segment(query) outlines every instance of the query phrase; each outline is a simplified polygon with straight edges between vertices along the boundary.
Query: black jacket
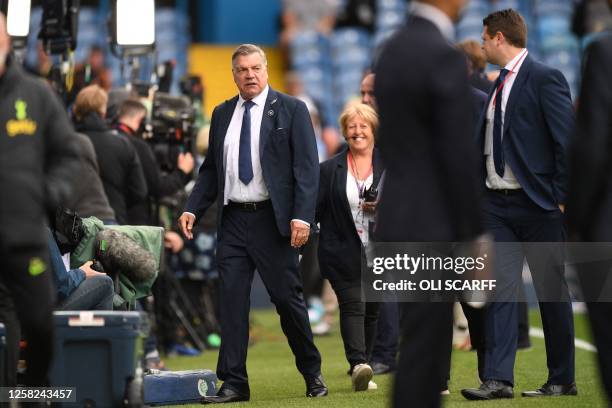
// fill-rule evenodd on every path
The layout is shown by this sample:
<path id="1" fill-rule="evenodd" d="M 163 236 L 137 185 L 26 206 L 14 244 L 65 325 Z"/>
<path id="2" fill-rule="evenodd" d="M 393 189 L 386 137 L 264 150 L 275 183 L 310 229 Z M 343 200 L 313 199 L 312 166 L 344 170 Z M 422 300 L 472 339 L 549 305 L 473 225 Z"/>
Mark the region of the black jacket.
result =
<path id="1" fill-rule="evenodd" d="M 378 144 L 386 167 L 385 185 L 382 191 L 378 211 L 377 240 L 388 242 L 422 242 L 471 240 L 483 231 L 480 217 L 477 151 L 474 141 L 473 110 L 465 58 L 449 44 L 434 24 L 422 18 L 411 16 L 408 22 L 388 40 L 379 60 L 376 71 L 376 97 L 379 107 L 380 123 Z"/>
<path id="2" fill-rule="evenodd" d="M 127 207 L 143 202 L 147 196 L 147 188 L 140 161 L 134 148 L 125 135 L 121 135 L 111 130 L 101 117 L 93 112 L 76 122 L 78 131 L 87 135 L 91 140 L 95 149 L 100 169 L 100 174 L 109 203 L 115 212 L 116 220 L 119 224 L 126 224 L 128 220 Z"/>
<path id="3" fill-rule="evenodd" d="M 612 185 L 610 181 L 612 174 L 612 81 L 610 77 L 609 67 L 612 66 L 612 34 L 592 42 L 585 52 L 585 68 L 582 76 L 583 80 L 579 101 L 576 131 L 570 152 L 569 192 L 567 206 L 567 217 L 572 237 L 588 241 L 610 241 L 612 237 Z"/>
<path id="4" fill-rule="evenodd" d="M 74 140 L 74 132 L 64 109 L 56 96 L 45 83 L 23 72 L 23 70 L 9 58 L 6 70 L 0 79 L 0 245 L 6 248 L 17 246 L 32 245 L 46 247 L 46 236 L 45 227 L 47 214 L 54 211 L 59 204 L 65 205 L 72 192 L 72 181 L 78 169 L 79 149 Z"/>
<path id="5" fill-rule="evenodd" d="M 77 212 L 80 217 L 89 217 L 93 216 L 103 220 L 115 220 L 115 215 L 107 197 L 100 177 L 98 161 L 96 155 L 92 142 L 87 136 L 79 133 L 75 133 L 77 141 L 81 149 L 81 155 L 79 177 L 75 178 L 75 192 L 67 207 Z"/>
<path id="6" fill-rule="evenodd" d="M 171 195 L 183 188 L 190 178 L 190 174 L 185 174 L 178 168 L 167 174 L 162 174 L 161 169 L 151 145 L 137 135 L 130 129 L 122 125 L 116 128 L 118 132 L 128 138 L 133 146 L 138 156 L 141 163 L 148 191 L 148 195 L 145 200 L 128 208 L 128 220 L 131 225 L 154 225 L 157 221 L 153 211 L 155 201 L 163 197 Z"/>
<path id="7" fill-rule="evenodd" d="M 319 249 L 318 247 L 319 263 L 322 276 L 330 280 L 336 290 L 344 287 L 360 285 L 362 253 L 362 243 L 357 233 L 346 193 L 348 147 L 321 164 L 319 190 L 316 216 L 320 226 Z M 377 187 L 383 170 L 382 163 L 378 149 L 374 149 L 373 159 L 373 185 Z"/>

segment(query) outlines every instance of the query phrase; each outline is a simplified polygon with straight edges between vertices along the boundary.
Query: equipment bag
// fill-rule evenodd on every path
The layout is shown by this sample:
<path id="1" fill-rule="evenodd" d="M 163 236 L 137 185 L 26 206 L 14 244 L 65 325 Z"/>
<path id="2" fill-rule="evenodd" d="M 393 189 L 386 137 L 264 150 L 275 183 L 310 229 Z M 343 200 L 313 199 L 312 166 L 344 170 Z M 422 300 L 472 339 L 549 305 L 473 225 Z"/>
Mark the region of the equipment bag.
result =
<path id="1" fill-rule="evenodd" d="M 216 395 L 216 386 L 217 376 L 213 371 L 203 369 L 201 370 L 175 371 L 176 372 L 153 370 L 144 376 L 144 401 L 146 405 L 156 406 L 161 405 L 172 405 L 192 403 L 199 403 L 202 397 Z"/>

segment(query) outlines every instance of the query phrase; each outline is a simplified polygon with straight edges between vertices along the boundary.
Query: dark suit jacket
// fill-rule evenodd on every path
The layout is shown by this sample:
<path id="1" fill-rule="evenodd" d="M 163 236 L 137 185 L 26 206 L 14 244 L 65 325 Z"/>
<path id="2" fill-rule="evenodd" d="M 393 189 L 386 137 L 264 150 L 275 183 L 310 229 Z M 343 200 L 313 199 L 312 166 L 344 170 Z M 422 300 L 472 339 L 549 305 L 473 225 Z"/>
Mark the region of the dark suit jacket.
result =
<path id="1" fill-rule="evenodd" d="M 376 94 L 380 116 L 379 147 L 387 170 L 378 211 L 377 240 L 395 242 L 455 241 L 473 238 L 482 231 L 479 213 L 476 152 L 474 143 L 473 108 L 465 58 L 449 44 L 434 24 L 424 19 L 412 16 L 387 43 L 381 55 L 377 69 Z"/>
<path id="2" fill-rule="evenodd" d="M 472 86 L 471 88 L 472 104 L 473 104 L 472 111 L 472 115 L 474 122 L 474 129 L 476 129 L 478 124 L 485 118 L 486 112 L 486 105 L 488 98 L 486 93 Z"/>
<path id="3" fill-rule="evenodd" d="M 362 243 L 357 233 L 346 193 L 348 147 L 345 146 L 343 150 L 325 162 L 321 164 L 320 183 L 317 205 L 317 220 L 320 224 L 320 232 L 318 253 L 319 257 L 319 264 L 322 276 L 330 280 L 336 289 L 353 285 L 360 285 L 362 250 Z M 378 186 L 383 169 L 382 163 L 378 149 L 375 149 L 373 159 L 373 185 Z"/>
<path id="4" fill-rule="evenodd" d="M 569 193 L 567 207 L 567 214 L 570 230 L 584 240 L 609 241 L 612 237 L 612 186 L 610 182 L 610 172 L 612 168 L 612 81 L 609 68 L 612 64 L 612 34 L 593 42 L 586 51 L 582 86 L 579 103 L 576 132 L 572 143 L 571 152 Z"/>
<path id="5" fill-rule="evenodd" d="M 270 87 L 264 109 L 260 133 L 260 155 L 263 177 L 271 199 L 278 230 L 282 236 L 290 236 L 290 220 L 296 218 L 313 224 L 314 219 L 319 178 L 319 165 L 315 138 L 311 120 L 305 104 L 297 99 L 275 91 Z M 208 154 L 199 171 L 198 179 L 186 205 L 185 211 L 192 212 L 199 218 L 217 198 L 219 209 L 217 223 L 220 232 L 224 193 L 225 173 L 223 161 L 224 141 L 238 98 L 236 96 L 216 106 L 211 119 Z"/>
<path id="6" fill-rule="evenodd" d="M 472 102 L 473 106 L 472 110 L 474 123 L 474 130 L 477 140 L 476 129 L 480 126 L 478 126 L 481 121 L 485 120 L 486 110 L 486 104 L 488 99 L 488 95 L 482 91 L 473 86 L 472 85 L 471 90 Z M 484 166 L 480 166 L 479 171 L 480 180 L 481 179 L 486 176 L 486 170 Z M 481 184 L 481 192 L 484 193 L 485 192 L 485 188 L 484 184 Z"/>
<path id="7" fill-rule="evenodd" d="M 546 210 L 556 210 L 559 204 L 565 204 L 567 187 L 567 149 L 569 138 L 574 127 L 574 114 L 569 87 L 563 75 L 560 71 L 546 66 L 534 60 L 528 54 L 522 65 L 511 90 L 505 112 L 502 145 L 505 161 L 510 167 L 525 192 L 537 205 Z M 483 116 L 478 129 L 478 144 L 483 167 L 485 158 L 482 153 L 484 149 L 486 122 Z M 494 94 L 493 88 L 489 94 L 489 102 Z"/>
<path id="8" fill-rule="evenodd" d="M 485 96 L 491 89 L 493 83 L 489 81 L 484 71 L 479 71 L 473 73 L 469 78 L 469 82 L 471 86 L 485 93 Z"/>
<path id="9" fill-rule="evenodd" d="M 488 98 L 486 93 L 472 86 L 471 90 L 473 109 L 473 115 L 474 123 L 479 123 L 479 121 L 483 116 L 485 112 L 485 108 L 486 104 Z"/>

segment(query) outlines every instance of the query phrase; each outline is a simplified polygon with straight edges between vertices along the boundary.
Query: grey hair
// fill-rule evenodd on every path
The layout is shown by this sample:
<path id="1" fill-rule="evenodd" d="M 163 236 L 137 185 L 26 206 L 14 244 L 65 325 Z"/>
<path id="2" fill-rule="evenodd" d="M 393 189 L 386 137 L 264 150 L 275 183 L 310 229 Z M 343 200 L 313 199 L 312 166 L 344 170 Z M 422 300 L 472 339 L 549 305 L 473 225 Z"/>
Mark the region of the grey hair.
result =
<path id="1" fill-rule="evenodd" d="M 232 55 L 232 68 L 235 68 L 234 63 L 235 59 L 239 56 L 245 56 L 250 55 L 255 53 L 259 54 L 262 59 L 264 66 L 268 67 L 267 66 L 267 59 L 265 54 L 263 50 L 259 47 L 253 44 L 242 44 L 236 48 Z"/>

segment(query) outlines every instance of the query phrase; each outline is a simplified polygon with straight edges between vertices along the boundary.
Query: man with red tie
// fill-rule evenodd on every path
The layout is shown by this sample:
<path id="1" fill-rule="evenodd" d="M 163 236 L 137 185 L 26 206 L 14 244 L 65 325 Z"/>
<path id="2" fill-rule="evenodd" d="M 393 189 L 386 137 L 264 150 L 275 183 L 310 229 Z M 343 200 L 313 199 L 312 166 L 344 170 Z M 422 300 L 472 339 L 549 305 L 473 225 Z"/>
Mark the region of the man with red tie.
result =
<path id="1" fill-rule="evenodd" d="M 574 335 L 572 310 L 564 277 L 561 245 L 549 245 L 546 250 L 528 243 L 541 242 L 563 242 L 566 238 L 563 215 L 567 186 L 566 149 L 574 124 L 574 115 L 568 83 L 560 72 L 535 61 L 526 49 L 527 29 L 523 17 L 514 10 L 508 9 L 492 13 L 483 20 L 482 47 L 488 62 L 502 67 L 499 77 L 489 95 L 487 111 L 479 126 L 478 145 L 482 156 L 483 218 L 485 226 L 498 243 L 496 258 L 497 297 L 488 307 L 484 381 L 479 389 L 463 389 L 463 396 L 471 401 L 513 397 L 513 371 L 518 339 L 518 305 L 524 256 L 529 263 L 538 296 L 546 341 L 548 379 L 540 389 L 521 393 L 525 397 L 577 394 L 574 372 Z M 554 294 L 540 290 L 545 287 L 554 290 Z"/>

